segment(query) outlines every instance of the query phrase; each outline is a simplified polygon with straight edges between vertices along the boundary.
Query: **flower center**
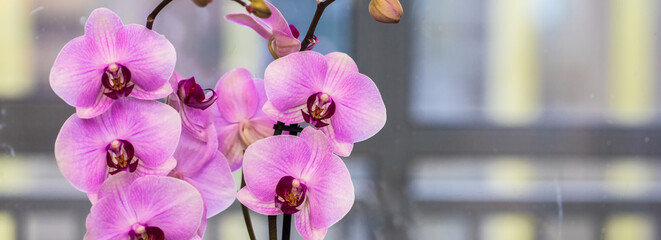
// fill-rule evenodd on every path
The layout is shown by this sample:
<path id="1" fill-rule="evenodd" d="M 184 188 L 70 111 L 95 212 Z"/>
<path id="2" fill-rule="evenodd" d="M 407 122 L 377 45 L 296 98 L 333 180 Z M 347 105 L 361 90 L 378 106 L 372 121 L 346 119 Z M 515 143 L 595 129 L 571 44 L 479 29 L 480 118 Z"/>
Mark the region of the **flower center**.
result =
<path id="1" fill-rule="evenodd" d="M 194 77 L 183 80 L 178 83 L 177 95 L 181 102 L 190 107 L 204 110 L 213 104 L 217 98 L 216 93 L 211 89 L 204 89 L 211 92 L 213 94 L 207 98 L 206 95 L 200 85 L 196 83 Z"/>
<path id="2" fill-rule="evenodd" d="M 142 225 L 134 225 L 130 231 L 129 232 L 129 240 L 165 240 L 164 233 L 160 228 L 156 227 L 150 227 L 148 226 L 146 227 Z"/>
<path id="3" fill-rule="evenodd" d="M 134 154 L 134 149 L 131 143 L 125 140 L 114 140 L 107 146 L 107 150 L 106 159 L 108 168 L 108 172 L 112 175 L 119 173 L 120 171 L 127 170 L 127 168 L 129 172 L 134 172 L 137 168 L 139 160 Z"/>
<path id="4" fill-rule="evenodd" d="M 276 187 L 276 192 L 275 201 L 276 207 L 280 208 L 285 214 L 293 214 L 300 211 L 300 206 L 304 203 L 306 195 L 307 190 L 307 186 L 298 180 L 291 176 L 286 176 L 281 178 Z"/>
<path id="5" fill-rule="evenodd" d="M 335 104 L 331 97 L 327 94 L 323 93 L 317 93 L 310 96 L 307 101 L 307 111 L 301 110 L 305 121 L 310 124 L 318 128 L 324 127 L 330 124 L 326 121 L 321 120 L 326 120 L 333 116 L 335 109 Z"/>
<path id="6" fill-rule="evenodd" d="M 104 73 L 102 77 L 102 84 L 105 88 L 103 92 L 106 96 L 112 99 L 117 99 L 120 97 L 125 97 L 129 95 L 133 89 L 134 84 L 131 80 L 131 73 L 128 68 L 120 64 L 113 63 L 106 67 Z"/>

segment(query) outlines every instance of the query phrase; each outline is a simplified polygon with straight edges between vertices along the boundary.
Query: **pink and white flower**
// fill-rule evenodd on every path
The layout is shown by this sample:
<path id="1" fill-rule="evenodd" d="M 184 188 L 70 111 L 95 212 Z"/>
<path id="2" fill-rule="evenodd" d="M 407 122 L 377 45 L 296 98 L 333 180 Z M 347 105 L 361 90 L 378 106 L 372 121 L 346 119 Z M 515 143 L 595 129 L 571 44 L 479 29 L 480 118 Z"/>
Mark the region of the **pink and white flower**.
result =
<path id="1" fill-rule="evenodd" d="M 246 150 L 244 161 L 244 170 L 246 185 L 237 195 L 238 200 L 252 210 L 265 215 L 294 214 L 296 229 L 306 239 L 323 239 L 328 228 L 344 217 L 350 210 L 354 202 L 354 189 L 349 172 L 342 160 L 331 152 L 332 146 L 330 141 L 322 132 L 308 127 L 302 132 L 301 137 L 291 136 L 276 136 L 267 138 L 254 143 Z"/>
<path id="2" fill-rule="evenodd" d="M 132 24 L 124 25 L 115 13 L 105 8 L 98 8 L 91 13 L 85 25 L 85 35 L 76 38 L 67 43 L 59 54 L 50 72 L 50 84 L 55 93 L 70 105 L 75 107 L 79 118 L 91 118 L 99 115 L 106 111 L 119 98 L 130 96 L 147 100 L 163 98 L 173 91 L 167 81 L 173 73 L 176 60 L 176 55 L 174 47 L 165 37 L 150 30 L 141 25 Z"/>
<path id="3" fill-rule="evenodd" d="M 342 156 L 349 156 L 355 143 L 370 138 L 382 129 L 386 121 L 386 109 L 382 98 L 376 85 L 369 77 L 358 72 L 358 67 L 347 54 L 336 52 L 325 55 L 311 51 L 306 51 L 292 54 L 274 61 L 267 67 L 264 78 L 266 95 L 268 99 L 263 108 L 265 113 L 276 120 L 288 123 L 306 122 L 323 131 L 333 142 L 334 147 L 333 151 Z"/>

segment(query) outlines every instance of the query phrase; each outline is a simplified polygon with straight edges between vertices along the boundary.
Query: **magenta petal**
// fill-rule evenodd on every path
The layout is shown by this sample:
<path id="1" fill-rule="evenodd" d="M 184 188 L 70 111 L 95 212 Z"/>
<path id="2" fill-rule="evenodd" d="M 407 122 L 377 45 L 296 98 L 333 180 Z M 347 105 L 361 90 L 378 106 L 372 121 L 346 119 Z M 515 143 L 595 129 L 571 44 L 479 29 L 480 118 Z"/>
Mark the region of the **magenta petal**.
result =
<path id="1" fill-rule="evenodd" d="M 135 149 L 135 154 L 145 166 L 157 166 L 162 164 L 168 160 L 175 151 L 181 131 L 181 121 L 178 113 L 169 106 L 159 102 L 151 101 L 139 100 L 131 98 L 126 98 L 116 101 L 109 113 L 118 126 L 124 126 L 118 129 L 118 134 L 124 139 L 132 143 Z"/>
<path id="2" fill-rule="evenodd" d="M 218 150 L 222 152 L 226 157 L 231 170 L 235 171 L 241 168 L 243 160 L 243 152 L 246 146 L 245 145 L 240 138 L 239 128 L 239 124 L 232 124 L 223 126 L 217 125 L 217 130 L 219 142 L 218 143 Z M 218 117 L 214 119 L 220 119 Z"/>
<path id="3" fill-rule="evenodd" d="M 335 89 L 344 87 L 342 79 L 347 78 L 349 73 L 358 73 L 358 67 L 351 57 L 344 53 L 338 52 L 335 52 L 324 55 L 328 65 L 328 71 L 326 77 L 329 80 L 324 84 L 324 89 L 334 93 Z"/>
<path id="4" fill-rule="evenodd" d="M 330 90 L 327 94 L 331 95 L 336 104 L 336 109 L 335 113 L 331 118 L 331 123 L 334 127 L 335 133 L 335 138 L 341 142 L 359 142 L 368 139 L 377 133 L 385 125 L 386 119 L 386 109 L 384 103 L 377 87 L 369 77 L 359 73 L 346 73 L 345 78 L 340 80 L 334 79 L 328 81 L 338 81 L 336 88 Z"/>
<path id="5" fill-rule="evenodd" d="M 123 27 L 117 33 L 117 62 L 125 66 L 130 69 L 132 81 L 143 90 L 148 91 L 156 91 L 166 83 L 173 73 L 176 60 L 176 53 L 174 47 L 165 37 L 150 30 L 141 25 L 130 24 Z"/>
<path id="6" fill-rule="evenodd" d="M 311 240 L 323 240 L 327 232 L 327 228 L 313 229 L 311 224 L 310 217 L 310 210 L 309 206 L 305 206 L 301 211 L 295 214 L 295 224 L 296 228 L 299 233 L 304 239 Z"/>
<path id="7" fill-rule="evenodd" d="M 106 137 L 105 128 L 95 120 L 90 120 L 80 119 L 74 114 L 65 122 L 60 131 L 55 142 L 55 156 L 59 168 L 65 178 L 70 181 L 72 185 L 78 189 L 85 192 L 96 192 L 106 177 L 106 164 L 105 160 L 106 152 L 105 148 L 108 144 Z"/>
<path id="8" fill-rule="evenodd" d="M 301 42 L 297 39 L 290 36 L 288 36 L 292 34 L 290 32 L 286 34 L 279 32 L 274 32 L 273 37 L 274 35 L 274 40 L 272 44 L 276 54 L 281 57 L 286 56 L 290 54 L 295 53 L 299 51 L 301 46 Z"/>
<path id="9" fill-rule="evenodd" d="M 335 130 L 333 124 L 330 124 L 326 126 L 320 129 L 320 130 L 326 134 L 333 143 L 334 149 L 332 151 L 340 156 L 347 157 L 351 154 L 353 146 L 353 142 L 344 142 L 337 139 L 335 133 L 336 135 Z"/>
<path id="10" fill-rule="evenodd" d="M 242 131 L 240 131 L 240 137 L 249 143 L 253 143 L 259 140 L 273 135 L 274 131 L 273 126 L 276 122 L 267 117 L 260 117 L 258 118 L 253 118 L 246 122 L 242 124 Z"/>
<path id="11" fill-rule="evenodd" d="M 308 202 L 310 209 L 310 216 L 311 224 L 313 229 L 327 228 L 334 224 L 344 217 L 349 211 L 353 205 L 355 197 L 353 184 L 348 169 L 342 160 L 338 157 L 334 155 L 329 155 L 331 156 L 323 161 L 318 161 L 316 165 L 307 170 L 311 175 L 307 183 L 309 194 Z M 327 206 L 333 206 L 332 208 Z"/>
<path id="12" fill-rule="evenodd" d="M 99 92 L 97 97 L 93 105 L 89 107 L 76 107 L 76 113 L 78 117 L 86 119 L 95 117 L 107 111 L 111 106 L 115 100 L 114 100 Z"/>
<path id="13" fill-rule="evenodd" d="M 141 88 L 141 87 L 137 85 L 136 84 L 131 93 L 131 96 L 139 99 L 148 100 L 164 98 L 166 97 L 173 92 L 172 88 L 169 84 L 165 84 L 161 87 L 153 91 L 147 91 Z"/>
<path id="14" fill-rule="evenodd" d="M 244 205 L 250 209 L 258 213 L 265 215 L 278 215 L 282 213 L 280 209 L 276 207 L 273 198 L 275 191 L 269 200 L 261 200 L 255 197 L 250 191 L 248 187 L 243 187 L 237 194 L 237 199 Z"/>
<path id="15" fill-rule="evenodd" d="M 317 171 L 317 166 L 321 166 L 321 162 L 328 161 L 327 159 L 332 155 L 333 145 L 329 138 L 320 130 L 316 130 L 312 127 L 307 127 L 301 132 L 300 136 L 303 140 L 307 142 L 311 149 L 311 153 L 310 162 L 307 167 L 304 171 L 301 177 L 305 179 L 309 179 L 313 178 L 313 174 Z"/>
<path id="16" fill-rule="evenodd" d="M 291 176 L 296 177 L 301 176 L 303 170 L 309 162 L 311 154 L 310 146 L 301 138 L 293 136 L 278 136 L 263 139 L 252 144 L 246 150 L 243 163 L 246 185 L 250 187 L 250 191 L 255 197 L 261 201 L 273 201 L 274 193 L 277 183 L 284 176 Z"/>
<path id="17" fill-rule="evenodd" d="M 51 87 L 56 94 L 68 104 L 77 107 L 91 107 L 97 99 L 101 86 L 101 80 L 105 64 L 100 54 L 89 39 L 83 36 L 74 39 L 65 45 L 58 55 L 51 70 L 49 79 Z"/>
<path id="18" fill-rule="evenodd" d="M 295 38 L 286 20 L 282 14 L 275 6 L 268 2 L 266 2 L 269 7 L 270 8 L 272 13 L 270 17 L 265 19 L 264 20 L 265 23 L 271 27 L 273 33 L 274 32 L 280 32 L 286 35 L 287 37 L 296 39 Z"/>
<path id="19" fill-rule="evenodd" d="M 122 28 L 123 24 L 118 16 L 110 10 L 105 8 L 96 8 L 90 15 L 85 26 L 85 36 L 88 36 L 93 43 L 95 47 L 102 57 L 104 59 L 108 60 L 117 57 L 115 41 L 116 41 L 115 37 L 118 30 Z"/>
<path id="20" fill-rule="evenodd" d="M 259 102 L 257 91 L 255 87 L 252 75 L 248 70 L 242 68 L 238 68 L 228 72 L 221 77 L 215 88 L 215 90 L 219 96 L 216 102 L 218 108 L 223 118 L 230 122 L 239 122 L 251 118 L 257 110 Z"/>
<path id="21" fill-rule="evenodd" d="M 265 72 L 264 82 L 267 95 L 274 108 L 282 111 L 293 108 L 298 107 L 306 102 L 307 98 L 311 95 L 321 91 L 324 83 L 327 70 L 327 65 L 324 56 L 318 53 L 310 51 L 294 53 L 278 59 L 269 64 Z"/>
<path id="22" fill-rule="evenodd" d="M 253 29 L 261 36 L 265 39 L 269 39 L 271 35 L 271 31 L 262 23 L 251 16 L 247 14 L 243 13 L 232 13 L 225 15 L 225 19 L 251 28 Z"/>
<path id="23" fill-rule="evenodd" d="M 267 101 L 264 105 L 262 109 L 263 112 L 272 119 L 283 122 L 288 124 L 305 122 L 302 113 L 301 115 L 301 110 L 306 109 L 306 103 L 299 106 L 281 111 L 274 108 L 271 102 Z"/>

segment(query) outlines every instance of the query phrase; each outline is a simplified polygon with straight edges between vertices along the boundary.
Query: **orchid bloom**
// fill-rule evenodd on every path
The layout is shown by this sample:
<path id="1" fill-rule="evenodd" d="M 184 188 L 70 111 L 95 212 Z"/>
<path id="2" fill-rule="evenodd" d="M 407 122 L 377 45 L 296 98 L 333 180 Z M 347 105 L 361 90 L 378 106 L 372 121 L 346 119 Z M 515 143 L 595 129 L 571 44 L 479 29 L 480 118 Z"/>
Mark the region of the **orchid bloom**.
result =
<path id="1" fill-rule="evenodd" d="M 59 168 L 63 175 L 77 188 L 85 192 L 94 194 L 109 175 L 113 175 L 124 171 L 144 175 L 166 175 L 175 167 L 176 162 L 172 156 L 176 148 L 181 132 L 181 122 L 176 111 L 164 104 L 154 101 L 141 100 L 132 98 L 119 99 L 108 111 L 92 119 L 81 119 L 75 113 L 65 122 L 60 131 L 55 142 L 55 157 Z"/>
<path id="2" fill-rule="evenodd" d="M 196 233 L 200 226 L 204 211 L 202 196 L 192 185 L 178 179 L 164 176 L 146 176 L 135 179 L 126 173 L 120 173 L 110 178 L 100 189 L 98 202 L 92 206 L 91 211 L 86 220 L 87 233 L 83 236 L 85 240 L 113 240 L 117 239 L 144 240 L 162 240 L 166 239 L 179 240 L 200 239 Z"/>
<path id="3" fill-rule="evenodd" d="M 50 72 L 50 84 L 55 93 L 70 105 L 75 107 L 79 118 L 91 118 L 99 115 L 106 111 L 117 99 L 128 96 L 148 100 L 162 98 L 168 95 L 172 90 L 167 81 L 172 74 L 176 60 L 175 50 L 171 43 L 164 37 L 140 25 L 133 24 L 123 25 L 120 18 L 113 12 L 104 8 L 99 8 L 92 12 L 85 25 L 85 35 L 76 38 L 67 43 L 59 54 Z"/>
<path id="4" fill-rule="evenodd" d="M 262 112 L 262 108 L 266 99 L 263 80 L 253 78 L 251 73 L 247 70 L 242 68 L 237 68 L 223 75 L 217 84 L 215 88 L 219 96 L 216 102 L 217 109 L 214 119 L 219 141 L 219 149 L 227 158 L 233 172 L 241 167 L 243 156 L 243 152 L 249 145 L 258 140 L 272 135 L 275 122 Z"/>
<path id="5" fill-rule="evenodd" d="M 180 113 L 182 119 L 183 129 L 186 129 L 198 139 L 212 144 L 214 150 L 217 146 L 216 131 L 213 126 L 212 111 L 207 109 L 215 103 L 217 96 L 213 90 L 207 89 L 211 94 L 206 94 L 200 85 L 196 83 L 194 77 L 185 79 L 175 71 L 169 81 L 171 87 L 176 90 L 168 97 L 168 103 Z"/>
<path id="6" fill-rule="evenodd" d="M 193 136 L 188 131 L 184 130 L 181 135 L 179 143 L 173 157 L 177 160 L 177 165 L 170 174 L 170 176 L 181 179 L 189 183 L 198 189 L 202 194 L 205 204 L 207 217 L 211 217 L 219 213 L 231 205 L 235 197 L 235 183 L 226 159 L 215 147 L 211 148 L 207 147 L 208 143 L 201 141 Z"/>
<path id="7" fill-rule="evenodd" d="M 297 39 L 300 34 L 296 27 L 287 23 L 287 22 L 279 10 L 271 4 L 265 1 L 268 5 L 272 12 L 270 17 L 263 19 L 258 18 L 245 13 L 230 13 L 225 16 L 226 19 L 239 24 L 252 28 L 261 36 L 265 39 L 269 40 L 269 49 L 274 58 L 283 57 L 289 54 L 300 51 L 301 46 L 301 42 Z"/>
<path id="8" fill-rule="evenodd" d="M 354 61 L 346 54 L 337 52 L 326 55 L 310 51 L 304 51 L 276 60 L 269 65 L 265 71 L 265 89 L 268 99 L 263 108 L 264 112 L 273 119 L 287 123 L 298 123 L 304 121 L 323 131 L 334 143 L 334 152 L 342 156 L 348 156 L 352 151 L 353 143 L 365 140 L 376 134 L 384 125 L 386 121 L 386 108 L 376 85 L 370 78 L 358 72 L 358 68 Z"/>
<path id="9" fill-rule="evenodd" d="M 328 227 L 336 223 L 348 213 L 354 202 L 354 189 L 349 172 L 342 160 L 331 152 L 332 146 L 328 138 L 321 132 L 308 127 L 302 132 L 301 137 L 282 135 L 267 138 L 254 143 L 246 150 L 244 161 L 244 170 L 246 187 L 242 188 L 237 195 L 238 200 L 253 211 L 266 215 L 294 214 L 296 228 L 304 239 L 323 239 Z"/>

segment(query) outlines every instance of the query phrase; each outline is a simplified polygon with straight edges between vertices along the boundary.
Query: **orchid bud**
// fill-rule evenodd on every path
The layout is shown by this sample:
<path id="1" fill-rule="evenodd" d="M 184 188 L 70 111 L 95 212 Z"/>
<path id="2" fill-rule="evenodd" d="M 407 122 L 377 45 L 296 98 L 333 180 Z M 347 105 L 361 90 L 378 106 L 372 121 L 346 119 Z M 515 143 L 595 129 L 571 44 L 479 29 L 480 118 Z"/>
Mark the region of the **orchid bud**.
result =
<path id="1" fill-rule="evenodd" d="M 398 23 L 403 15 L 403 9 L 399 1 L 400 0 L 371 0 L 369 7 L 369 11 L 371 15 L 376 21 L 384 23 Z"/>
<path id="2" fill-rule="evenodd" d="M 212 2 L 214 0 L 193 0 L 193 1 L 197 6 L 201 7 L 205 7 L 207 4 Z"/>
<path id="3" fill-rule="evenodd" d="M 268 5 L 262 0 L 251 0 L 250 10 L 249 11 L 256 16 L 263 19 L 268 18 L 270 17 L 272 12 L 271 11 Z"/>

